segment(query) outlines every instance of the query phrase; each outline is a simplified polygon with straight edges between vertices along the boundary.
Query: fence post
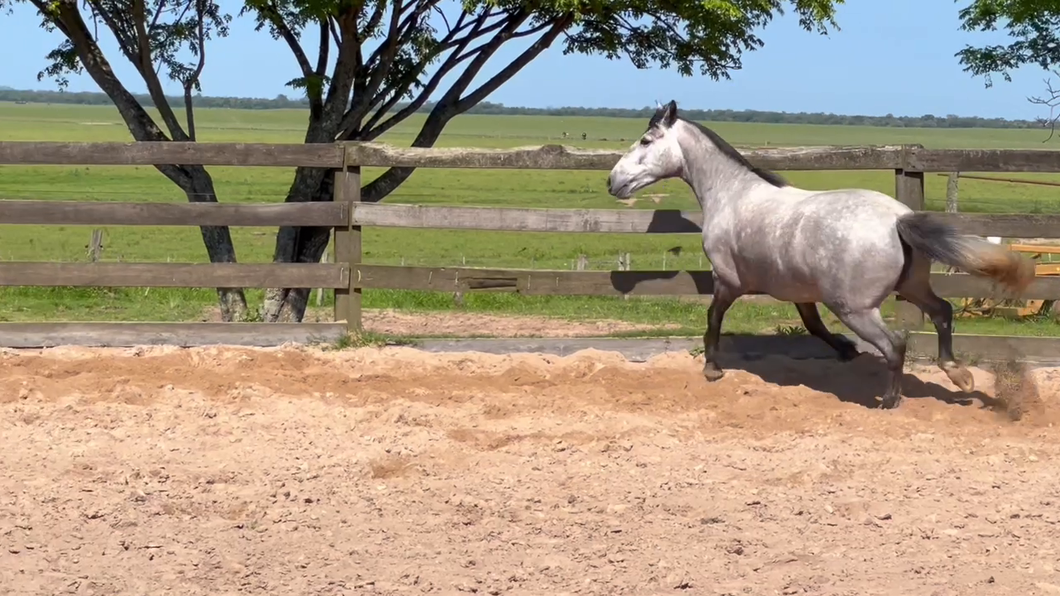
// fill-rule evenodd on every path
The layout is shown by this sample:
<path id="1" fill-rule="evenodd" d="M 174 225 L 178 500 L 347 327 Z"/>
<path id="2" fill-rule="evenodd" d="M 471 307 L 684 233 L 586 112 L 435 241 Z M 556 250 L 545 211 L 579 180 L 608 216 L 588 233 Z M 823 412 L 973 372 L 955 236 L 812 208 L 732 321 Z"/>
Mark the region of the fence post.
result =
<path id="1" fill-rule="evenodd" d="M 925 182 L 924 171 L 915 171 L 910 168 L 910 150 L 923 147 L 919 145 L 908 145 L 903 148 L 903 168 L 895 171 L 896 199 L 915 210 L 924 210 L 926 206 L 925 195 Z M 900 329 L 907 331 L 922 329 L 925 320 L 923 312 L 916 306 L 896 296 L 895 318 Z"/>
<path id="2" fill-rule="evenodd" d="M 631 262 L 630 257 L 630 253 L 619 253 L 618 258 L 618 269 L 621 271 L 629 271 Z M 629 294 L 623 294 L 623 300 L 628 301 L 629 299 Z"/>
<path id="3" fill-rule="evenodd" d="M 946 198 L 946 205 L 945 209 L 947 213 L 955 213 L 959 212 L 958 205 L 959 179 L 959 172 L 954 171 L 948 174 Z"/>
<path id="4" fill-rule="evenodd" d="M 91 262 L 97 262 L 102 258 L 104 233 L 103 229 L 93 229 L 91 236 L 90 243 L 88 247 L 88 255 Z"/>
<path id="5" fill-rule="evenodd" d="M 349 287 L 336 289 L 335 294 L 334 317 L 335 321 L 346 320 L 347 332 L 360 332 L 362 328 L 361 311 L 361 289 L 355 287 L 357 283 L 355 269 L 362 261 L 362 246 L 361 227 L 353 224 L 353 213 L 355 204 L 361 201 L 361 174 L 359 166 L 351 166 L 347 161 L 347 155 L 344 150 L 344 168 L 334 171 L 333 201 L 347 203 L 348 218 L 344 225 L 335 227 L 334 248 L 334 262 L 347 264 L 350 270 Z"/>
<path id="6" fill-rule="evenodd" d="M 324 295 L 325 291 L 324 288 L 317 288 L 316 293 L 316 305 L 319 309 L 323 305 Z M 321 258 L 321 263 L 328 263 L 331 261 L 330 256 L 330 249 L 326 248 Z"/>

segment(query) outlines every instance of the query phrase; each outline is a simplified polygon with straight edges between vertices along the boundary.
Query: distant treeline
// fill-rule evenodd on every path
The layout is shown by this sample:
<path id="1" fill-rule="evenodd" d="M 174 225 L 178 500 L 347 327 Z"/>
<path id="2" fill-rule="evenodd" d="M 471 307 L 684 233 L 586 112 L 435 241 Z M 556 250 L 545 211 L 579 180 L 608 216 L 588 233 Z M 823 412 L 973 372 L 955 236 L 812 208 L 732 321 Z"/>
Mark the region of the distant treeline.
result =
<path id="1" fill-rule="evenodd" d="M 682 113 L 693 120 L 720 122 L 769 123 L 897 127 L 956 128 L 991 128 L 1004 129 L 1039 128 L 1043 125 L 1034 121 L 949 115 L 897 116 L 890 114 L 883 116 L 851 115 L 800 112 L 796 113 L 750 110 L 702 110 L 685 108 Z M 469 114 L 498 115 L 528 115 L 582 117 L 602 117 L 648 119 L 655 110 L 650 107 L 636 109 L 567 107 L 543 108 L 509 107 L 499 103 L 483 102 L 469 110 Z M 90 105 L 112 105 L 110 99 L 102 92 L 74 92 L 17 90 L 0 86 L 0 102 Z M 304 99 L 293 99 L 281 94 L 272 99 L 254 98 L 196 96 L 195 103 L 197 107 L 259 110 L 276 109 L 306 109 L 308 104 Z M 149 97 L 141 94 L 135 96 L 145 106 L 154 105 Z M 173 97 L 169 100 L 174 107 L 183 107 L 183 98 Z M 433 103 L 429 102 L 417 111 L 424 114 L 432 109 Z"/>

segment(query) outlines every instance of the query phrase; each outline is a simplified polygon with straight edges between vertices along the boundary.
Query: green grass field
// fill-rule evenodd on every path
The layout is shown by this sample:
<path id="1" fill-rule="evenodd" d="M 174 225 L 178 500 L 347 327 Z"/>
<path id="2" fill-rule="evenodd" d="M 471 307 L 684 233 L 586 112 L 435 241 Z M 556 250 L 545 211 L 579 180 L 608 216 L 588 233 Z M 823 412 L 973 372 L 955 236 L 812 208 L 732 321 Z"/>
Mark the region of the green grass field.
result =
<path id="1" fill-rule="evenodd" d="M 378 264 L 453 265 L 513 268 L 570 269 L 580 253 L 587 255 L 593 269 L 613 269 L 620 253 L 631 253 L 633 269 L 693 269 L 707 266 L 696 235 L 661 235 L 500 233 L 429 230 L 367 229 L 364 234 L 365 261 Z M 606 193 L 604 172 L 419 170 L 386 201 L 393 203 L 570 208 L 625 208 Z M 196 320 L 215 303 L 213 290 L 25 288 L 0 289 L 0 320 Z M 710 125 L 736 146 L 918 143 L 935 148 L 1041 148 L 1046 133 L 1040 130 L 940 129 L 718 123 Z M 184 195 L 152 167 L 0 166 L 0 198 L 19 199 L 127 201 L 185 201 Z M 592 148 L 624 148 L 644 130 L 645 122 L 628 119 L 515 116 L 464 116 L 452 121 L 438 146 L 504 147 L 559 142 Z M 465 298 L 464 309 L 500 313 L 538 314 L 577 318 L 614 318 L 643 323 L 677 323 L 684 333 L 702 334 L 705 315 L 702 305 L 670 299 L 623 300 L 582 297 L 521 297 L 513 295 L 477 294 Z M 109 107 L 0 104 L 0 140 L 73 141 L 131 141 L 115 110 Z M 103 260 L 151 262 L 205 262 L 207 257 L 196 228 L 107 227 Z M 306 115 L 299 111 L 199 110 L 197 120 L 200 140 L 210 142 L 300 142 Z M 0 260 L 85 261 L 91 230 L 86 227 L 0 226 Z M 1050 187 L 970 180 L 961 180 L 961 211 L 1046 213 L 1060 211 L 1060 196 Z M 214 168 L 210 168 L 222 202 L 282 202 L 293 168 Z M 786 172 L 793 184 L 808 188 L 864 187 L 894 193 L 892 172 Z M 726 332 L 761 332 L 798 321 L 792 306 L 738 303 L 726 321 Z M 365 307 L 436 311 L 455 308 L 450 295 L 391 291 L 366 291 Z M 957 332 L 1060 336 L 1060 325 L 1048 321 L 961 320 Z M 275 229 L 233 228 L 237 251 L 241 262 L 271 261 Z M 661 194 L 658 204 L 645 198 L 631 208 L 696 208 L 691 192 L 679 182 L 665 182 L 645 192 Z M 408 146 L 422 119 L 417 115 L 396 128 L 381 141 Z M 928 208 L 939 209 L 944 201 L 946 178 L 930 174 L 927 181 Z M 1020 178 L 1060 180 L 1060 175 L 1019 174 Z M 260 304 L 261 292 L 250 291 L 248 298 Z M 674 246 L 683 248 L 679 257 L 666 252 Z M 366 169 L 367 179 L 380 174 L 380 169 Z"/>

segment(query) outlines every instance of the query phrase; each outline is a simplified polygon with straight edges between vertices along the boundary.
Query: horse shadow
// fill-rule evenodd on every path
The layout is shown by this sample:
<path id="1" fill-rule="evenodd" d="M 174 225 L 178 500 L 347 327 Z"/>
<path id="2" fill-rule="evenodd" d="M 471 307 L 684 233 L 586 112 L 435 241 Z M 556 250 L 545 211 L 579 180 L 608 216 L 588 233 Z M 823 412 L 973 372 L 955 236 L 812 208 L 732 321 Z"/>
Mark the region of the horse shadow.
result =
<path id="1" fill-rule="evenodd" d="M 723 334 L 718 354 L 719 366 L 743 370 L 779 386 L 804 386 L 834 395 L 842 401 L 857 404 L 867 408 L 880 408 L 880 398 L 886 385 L 888 373 L 884 362 L 874 349 L 853 337 L 862 354 L 850 362 L 838 362 L 833 351 L 820 340 L 811 336 L 737 336 Z M 624 294 L 629 294 L 639 286 L 650 294 L 653 282 L 673 279 L 680 275 L 688 275 L 698 295 L 713 295 L 713 279 L 711 270 L 666 271 L 610 271 L 611 287 Z M 934 399 L 950 405 L 972 406 L 978 403 L 987 408 L 1003 407 L 1000 401 L 978 390 L 968 393 L 951 389 L 937 383 L 924 381 L 915 375 L 904 373 L 902 383 L 902 396 L 908 399 Z M 703 233 L 697 218 L 701 214 L 676 210 L 654 210 L 646 233 Z M 786 358 L 769 358 L 765 356 L 786 356 Z"/>
<path id="2" fill-rule="evenodd" d="M 872 409 L 881 407 L 880 397 L 885 389 L 889 374 L 882 358 L 875 354 L 864 351 L 852 361 L 840 362 L 833 355 L 801 358 L 785 354 L 749 353 L 726 353 L 718 353 L 719 363 L 723 368 L 741 370 L 757 376 L 769 383 L 784 387 L 804 386 L 822 392 L 834 395 L 841 401 Z M 902 396 L 906 399 L 933 399 L 949 405 L 978 406 L 990 409 L 1005 408 L 1001 401 L 979 390 L 967 393 L 947 387 L 938 383 L 924 380 L 913 374 L 905 373 L 902 380 Z"/>

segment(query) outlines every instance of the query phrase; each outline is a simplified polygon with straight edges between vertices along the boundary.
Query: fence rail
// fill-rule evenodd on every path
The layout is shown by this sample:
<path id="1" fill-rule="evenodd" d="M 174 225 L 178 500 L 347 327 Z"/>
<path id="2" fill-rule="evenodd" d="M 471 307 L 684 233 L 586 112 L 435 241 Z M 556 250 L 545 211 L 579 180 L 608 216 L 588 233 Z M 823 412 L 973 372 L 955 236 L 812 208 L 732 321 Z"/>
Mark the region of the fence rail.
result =
<path id="1" fill-rule="evenodd" d="M 513 292 L 526 295 L 575 295 L 618 296 L 622 295 L 663 296 L 710 295 L 713 289 L 711 271 L 705 270 L 570 271 L 449 267 L 424 267 L 369 265 L 354 265 L 351 273 L 355 286 L 364 289 L 393 289 L 452 292 L 483 291 Z M 932 273 L 930 283 L 938 295 L 945 298 L 984 297 L 1003 298 L 990 281 L 964 274 Z M 1022 296 L 1027 299 L 1060 299 L 1060 278 L 1038 276 Z"/>
<path id="2" fill-rule="evenodd" d="M 251 227 L 306 226 L 334 227 L 347 225 L 384 227 L 496 231 L 661 234 L 700 233 L 701 212 L 664 209 L 583 209 L 510 208 L 326 202 L 271 204 L 84 202 L 61 200 L 1 200 L 0 205 L 0 224 L 41 225 L 204 226 L 236 226 Z M 940 213 L 939 217 L 948 221 L 962 233 L 1020 238 L 1060 238 L 1060 214 L 1004 214 Z"/>
<path id="3" fill-rule="evenodd" d="M 315 338 L 328 339 L 360 327 L 360 291 L 379 288 L 462 292 L 496 291 L 543 295 L 709 295 L 713 289 L 709 271 L 555 271 L 453 267 L 397 267 L 362 263 L 361 231 L 364 226 L 536 232 L 667 234 L 700 233 L 701 214 L 694 211 L 631 209 L 540 209 L 372 204 L 360 203 L 361 167 L 392 167 L 582 170 L 610 170 L 623 152 L 579 149 L 556 145 L 507 149 L 433 149 L 401 148 L 372 143 L 299 144 L 223 143 L 72 143 L 0 142 L 0 165 L 122 165 L 191 164 L 231 166 L 317 167 L 333 171 L 335 189 L 333 202 L 276 204 L 150 203 L 0 200 L 0 224 L 35 225 L 265 226 L 317 226 L 334 228 L 333 263 L 240 264 L 230 263 L 0 263 L 0 286 L 273 287 L 326 288 L 335 290 L 335 323 L 286 325 L 239 323 L 36 323 L 0 324 L 0 345 L 18 347 L 64 343 L 98 345 L 242 343 L 264 345 Z M 1043 150 L 951 150 L 902 145 L 763 148 L 741 151 L 754 165 L 776 170 L 892 170 L 895 174 L 895 198 L 914 209 L 924 209 L 924 172 L 1060 172 L 1060 152 Z M 943 214 L 964 233 L 1021 238 L 1060 238 L 1060 214 Z M 1042 338 L 958 336 L 956 349 L 1009 357 L 1025 345 L 1027 355 L 1042 353 Z M 943 297 L 997 297 L 990 283 L 964 274 L 932 274 L 932 284 Z M 1039 276 L 1024 297 L 1060 300 L 1060 279 Z M 909 304 L 898 304 L 901 324 L 916 326 L 923 316 Z M 925 334 L 912 344 L 935 349 Z"/>
<path id="4" fill-rule="evenodd" d="M 267 288 L 283 287 L 294 288 L 326 288 L 333 289 L 350 287 L 350 270 L 348 264 L 296 263 L 245 264 L 237 263 L 81 263 L 23 262 L 1 262 L 0 267 L 0 286 L 77 287 L 182 287 L 191 288 L 234 287 Z"/>
<path id="5" fill-rule="evenodd" d="M 328 144 L 212 143 L 196 142 L 82 143 L 10 141 L 0 143 L 0 165 L 150 165 L 163 164 L 186 165 L 308 167 L 335 169 L 350 166 L 377 167 L 590 170 L 608 170 L 618 161 L 624 151 L 579 149 L 561 145 L 551 145 L 506 149 L 468 148 L 401 148 L 378 143 L 353 142 Z M 759 148 L 741 151 L 754 165 L 777 170 L 876 170 L 994 172 L 1060 172 L 1060 152 L 1049 150 L 997 149 L 930 149 L 917 145 L 884 145 L 880 146 L 826 146 Z"/>
<path id="6" fill-rule="evenodd" d="M 538 232 L 565 232 L 657 234 L 701 233 L 702 214 L 697 211 L 635 209 L 557 209 L 458 207 L 388 204 L 356 204 L 351 211 L 354 225 L 389 227 Z M 1028 214 L 974 214 L 940 213 L 939 217 L 946 220 L 964 234 L 1032 238 L 1060 238 L 1060 215 Z"/>
<path id="7" fill-rule="evenodd" d="M 311 226 L 332 227 L 346 225 L 350 219 L 350 205 L 345 202 L 326 202 L 271 204 L 175 203 L 83 202 L 60 200 L 2 200 L 0 204 L 0 224 L 66 225 L 177 226 L 243 226 L 250 227 L 297 226 Z"/>

